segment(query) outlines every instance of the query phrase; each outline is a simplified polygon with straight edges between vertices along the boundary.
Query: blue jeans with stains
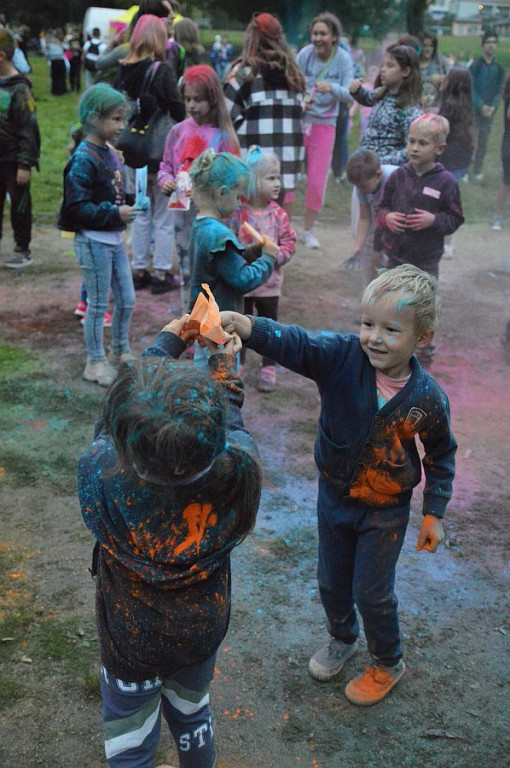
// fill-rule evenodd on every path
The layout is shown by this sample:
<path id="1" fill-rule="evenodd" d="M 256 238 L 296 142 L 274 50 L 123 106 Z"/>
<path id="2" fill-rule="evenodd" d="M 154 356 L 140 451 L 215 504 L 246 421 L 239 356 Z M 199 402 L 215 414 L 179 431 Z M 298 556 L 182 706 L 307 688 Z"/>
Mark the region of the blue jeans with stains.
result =
<path id="1" fill-rule="evenodd" d="M 82 234 L 76 234 L 74 244 L 75 250 L 82 273 L 87 296 L 88 305 L 84 325 L 84 337 L 89 363 L 104 361 L 106 357 L 103 340 L 103 319 L 108 306 L 110 288 L 114 299 L 114 310 L 112 322 L 112 350 L 116 355 L 129 350 L 128 337 L 135 300 L 135 295 L 130 264 L 123 244 L 113 245 L 96 241 Z"/>
<path id="2" fill-rule="evenodd" d="M 398 601 L 394 591 L 396 565 L 403 543 L 409 519 L 409 505 L 389 508 L 363 507 L 345 504 L 335 487 L 321 477 L 319 481 L 318 512 L 319 551 L 318 580 L 321 600 L 327 616 L 328 630 L 332 636 L 348 644 L 355 642 L 359 629 L 356 606 L 362 618 L 369 651 L 374 660 L 386 666 L 393 666 L 401 659 L 402 653 L 397 609 Z"/>

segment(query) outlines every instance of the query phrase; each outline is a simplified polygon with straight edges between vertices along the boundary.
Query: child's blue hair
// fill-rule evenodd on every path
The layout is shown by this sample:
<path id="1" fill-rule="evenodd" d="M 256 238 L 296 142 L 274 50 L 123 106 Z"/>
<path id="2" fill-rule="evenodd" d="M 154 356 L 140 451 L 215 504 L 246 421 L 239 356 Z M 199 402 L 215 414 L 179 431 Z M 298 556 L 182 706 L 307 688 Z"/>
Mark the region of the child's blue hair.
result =
<path id="1" fill-rule="evenodd" d="M 279 158 L 273 153 L 269 152 L 263 152 L 259 145 L 254 145 L 250 148 L 246 159 L 246 163 L 249 169 L 249 176 L 247 193 L 248 199 L 252 199 L 257 196 L 260 191 L 260 182 L 263 175 L 275 170 L 279 173 L 281 167 Z"/>
<path id="2" fill-rule="evenodd" d="M 89 131 L 91 127 L 90 118 L 94 115 L 101 119 L 109 116 L 110 113 L 121 107 L 126 107 L 127 105 L 125 98 L 121 92 L 104 83 L 98 83 L 87 89 L 81 98 L 79 104 L 79 119 L 84 128 L 85 132 Z"/>
<path id="3" fill-rule="evenodd" d="M 223 188 L 228 192 L 241 182 L 247 182 L 249 175 L 249 169 L 245 162 L 228 152 L 217 153 L 212 149 L 207 149 L 193 161 L 190 171 L 190 177 L 194 188 L 207 194 L 211 193 L 215 190 Z"/>

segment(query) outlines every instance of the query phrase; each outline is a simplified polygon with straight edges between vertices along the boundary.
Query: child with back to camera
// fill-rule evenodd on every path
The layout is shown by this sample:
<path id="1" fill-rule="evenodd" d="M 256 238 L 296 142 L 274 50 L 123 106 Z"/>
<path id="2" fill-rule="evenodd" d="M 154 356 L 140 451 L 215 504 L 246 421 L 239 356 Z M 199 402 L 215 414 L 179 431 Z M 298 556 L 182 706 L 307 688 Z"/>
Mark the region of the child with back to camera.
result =
<path id="1" fill-rule="evenodd" d="M 139 361 L 123 365 L 106 396 L 93 441 L 78 463 L 78 487 L 83 520 L 96 539 L 92 569 L 96 579 L 96 611 L 102 664 L 100 676 L 105 750 L 109 768 L 154 767 L 163 714 L 176 744 L 180 768 L 214 768 L 215 750 L 208 689 L 214 676 L 216 652 L 228 629 L 231 597 L 230 553 L 253 528 L 260 498 L 261 472 L 256 446 L 244 426 L 241 411 L 244 395 L 242 382 L 236 374 L 235 355 L 242 345 L 235 337 L 221 351 L 209 341 L 211 356 L 207 373 L 175 360 L 190 342 L 190 333 L 184 330 L 189 314 L 166 325 Z"/>
<path id="2" fill-rule="evenodd" d="M 180 82 L 180 94 L 190 117 L 172 127 L 167 137 L 164 153 L 157 176 L 158 186 L 165 195 L 172 195 L 179 183 L 189 190 L 189 172 L 192 162 L 206 149 L 211 148 L 218 152 L 229 152 L 236 155 L 240 153 L 239 142 L 226 106 L 221 83 L 215 71 L 209 66 L 197 65 L 187 69 Z M 175 229 L 175 240 L 180 272 L 183 300 L 183 311 L 187 310 L 189 297 L 190 268 L 188 251 L 192 224 L 196 214 L 196 206 L 191 202 L 188 209 L 173 209 L 172 213 Z M 187 198 L 185 204 L 191 201 Z"/>
<path id="3" fill-rule="evenodd" d="M 287 213 L 277 203 L 281 188 L 280 163 L 277 156 L 268 152 L 262 152 L 260 147 L 252 147 L 246 159 L 250 172 L 247 196 L 242 198 L 242 204 L 227 222 L 234 232 L 247 247 L 244 253 L 244 258 L 250 261 L 261 255 L 264 244 L 255 242 L 252 236 L 244 232 L 243 225 L 247 222 L 261 235 L 269 237 L 278 247 L 275 269 L 267 281 L 244 297 L 244 312 L 251 315 L 256 308 L 258 316 L 268 317 L 274 320 L 278 320 L 278 304 L 283 282 L 283 272 L 281 268 L 289 262 L 295 250 L 296 234 L 292 228 Z M 276 383 L 276 367 L 273 359 L 263 357 L 259 373 L 257 387 L 259 391 L 268 392 L 274 390 Z"/>
<path id="4" fill-rule="evenodd" d="M 132 205 L 127 205 L 124 190 L 122 165 L 112 145 L 120 134 L 126 120 L 126 103 L 122 94 L 106 84 L 101 83 L 91 86 L 82 97 L 79 108 L 79 117 L 85 136 L 66 166 L 64 173 L 64 193 L 58 223 L 59 229 L 75 232 L 74 247 L 82 273 L 87 296 L 87 308 L 84 324 L 84 336 L 88 360 L 82 377 L 107 387 L 115 377 L 115 366 L 132 358 L 128 337 L 135 300 L 134 288 L 129 260 L 122 241 L 122 233 L 127 223 L 133 220 L 136 212 Z M 109 364 L 106 357 L 103 341 L 104 319 L 111 289 L 115 305 L 112 321 L 112 345 Z"/>
<path id="5" fill-rule="evenodd" d="M 330 641 L 311 658 L 308 671 L 316 679 L 327 682 L 340 672 L 345 662 L 355 653 L 359 629 L 355 606 L 361 615 L 372 661 L 363 674 L 351 680 L 344 691 L 349 701 L 364 707 L 378 702 L 385 697 L 405 672 L 394 584 L 396 566 L 408 523 L 413 489 L 421 480 L 421 467 L 416 442 L 418 436 L 424 448 L 423 466 L 426 480 L 423 496 L 423 518 L 416 549 L 435 552 L 443 538 L 442 518 L 452 493 L 456 442 L 450 428 L 449 404 L 445 392 L 421 367 L 413 353 L 433 338 L 439 309 L 437 280 L 413 265 L 403 265 L 391 270 L 383 270 L 364 292 L 361 303 L 362 316 L 360 334 L 309 333 L 297 326 L 285 326 L 265 318 L 251 318 L 232 312 L 222 312 L 222 325 L 226 331 L 239 333 L 244 345 L 317 382 L 322 400 L 314 455 L 319 470 L 318 517 L 319 549 L 318 577 L 321 600 L 326 614 Z"/>
<path id="6" fill-rule="evenodd" d="M 201 154 L 193 163 L 190 170 L 193 198 L 198 210 L 192 229 L 190 244 L 190 261 L 192 269 L 190 304 L 191 308 L 201 290 L 202 283 L 208 283 L 220 310 L 229 309 L 243 312 L 243 296 L 265 283 L 271 275 L 275 266 L 279 248 L 274 244 L 265 244 L 261 253 L 250 264 L 243 256 L 245 249 L 232 231 L 223 221 L 231 216 L 239 205 L 240 196 L 248 178 L 248 167 L 243 161 L 229 153 L 216 153 L 212 148 Z M 201 354 L 197 349 L 194 362 L 203 362 Z"/>

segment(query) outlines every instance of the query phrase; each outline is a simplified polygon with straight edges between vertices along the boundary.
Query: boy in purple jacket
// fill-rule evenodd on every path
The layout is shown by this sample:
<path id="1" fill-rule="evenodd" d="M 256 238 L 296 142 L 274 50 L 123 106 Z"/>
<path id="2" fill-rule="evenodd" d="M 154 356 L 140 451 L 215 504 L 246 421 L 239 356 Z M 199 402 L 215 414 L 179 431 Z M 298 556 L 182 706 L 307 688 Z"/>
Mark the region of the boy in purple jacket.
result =
<path id="1" fill-rule="evenodd" d="M 381 230 L 383 250 L 386 266 L 391 267 L 406 263 L 414 264 L 437 278 L 439 273 L 439 264 L 444 248 L 444 236 L 453 234 L 464 221 L 460 193 L 456 180 L 435 158 L 444 151 L 449 130 L 448 120 L 440 115 L 428 113 L 419 117 L 411 123 L 407 140 L 407 153 L 409 161 L 393 172 L 385 184 L 376 220 L 377 227 Z"/>

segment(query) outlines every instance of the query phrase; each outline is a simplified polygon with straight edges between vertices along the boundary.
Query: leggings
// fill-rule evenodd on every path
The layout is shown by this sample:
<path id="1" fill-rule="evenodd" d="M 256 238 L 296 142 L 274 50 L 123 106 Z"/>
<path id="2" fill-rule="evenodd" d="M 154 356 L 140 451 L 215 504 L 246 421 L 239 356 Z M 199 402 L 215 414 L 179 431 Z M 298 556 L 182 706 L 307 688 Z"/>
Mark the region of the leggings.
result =
<path id="1" fill-rule="evenodd" d="M 103 727 L 106 759 L 110 768 L 154 768 L 161 727 L 161 713 L 165 718 L 176 745 L 179 757 L 179 768 L 213 768 L 215 761 L 214 737 L 209 704 L 209 687 L 214 675 L 216 653 L 205 661 L 185 669 L 169 678 L 157 678 L 140 682 L 126 682 L 111 676 L 103 666 L 100 679 L 103 704 Z"/>

